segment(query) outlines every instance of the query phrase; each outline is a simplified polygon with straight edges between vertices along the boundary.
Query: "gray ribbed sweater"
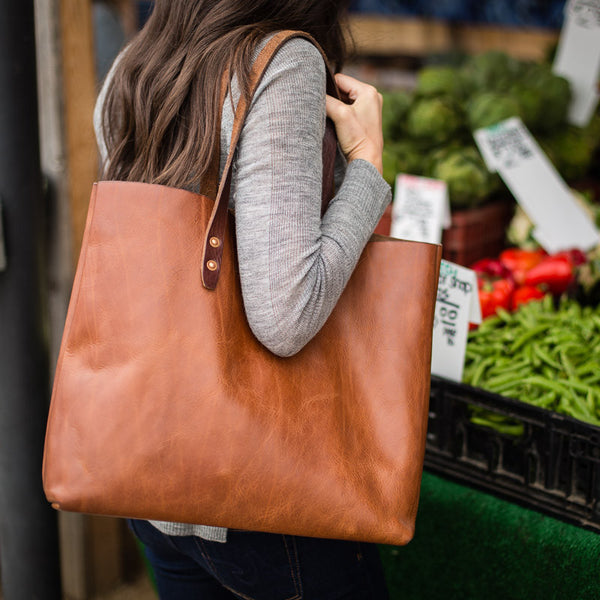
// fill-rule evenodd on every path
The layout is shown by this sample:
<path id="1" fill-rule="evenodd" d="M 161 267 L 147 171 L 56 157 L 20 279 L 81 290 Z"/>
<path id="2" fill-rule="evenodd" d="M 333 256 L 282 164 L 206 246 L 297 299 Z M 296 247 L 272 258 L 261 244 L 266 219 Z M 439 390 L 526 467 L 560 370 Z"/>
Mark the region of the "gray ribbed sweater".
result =
<path id="1" fill-rule="evenodd" d="M 324 216 L 319 216 L 322 179 L 322 142 L 325 124 L 325 67 L 320 53 L 310 42 L 296 37 L 284 44 L 268 68 L 256 92 L 242 132 L 233 168 L 231 206 L 235 211 L 237 248 L 244 305 L 252 331 L 261 342 L 277 355 L 288 356 L 298 352 L 318 331 L 327 319 L 343 290 L 367 241 L 391 198 L 390 188 L 372 164 L 363 160 L 353 160 L 344 172 L 343 160 L 338 160 L 336 177 L 341 183 Z M 195 535 L 215 541 L 226 541 L 226 529 L 196 525 L 153 522 L 162 532 L 173 535 Z M 233 113 L 231 101 L 224 103 L 221 133 L 221 170 L 224 165 L 232 133 Z M 98 99 L 95 121 L 96 132 L 103 160 L 107 158 L 101 134 L 99 113 L 110 78 L 110 73 Z M 240 94 L 233 85 L 234 104 Z"/>

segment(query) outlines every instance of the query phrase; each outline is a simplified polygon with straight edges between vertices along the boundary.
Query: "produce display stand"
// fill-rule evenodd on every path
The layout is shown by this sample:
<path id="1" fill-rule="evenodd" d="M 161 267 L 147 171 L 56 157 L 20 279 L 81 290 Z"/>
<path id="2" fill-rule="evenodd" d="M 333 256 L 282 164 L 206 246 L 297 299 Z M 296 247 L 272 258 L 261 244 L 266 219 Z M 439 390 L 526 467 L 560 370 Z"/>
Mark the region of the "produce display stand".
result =
<path id="1" fill-rule="evenodd" d="M 554 412 L 466 385 L 435 377 L 432 381 L 425 465 L 430 471 L 472 486 L 587 529 L 600 533 L 600 428 Z M 524 425 L 524 433 L 520 436 L 505 435 L 491 428 L 471 422 L 470 409 L 475 406 L 512 418 Z"/>
<path id="2" fill-rule="evenodd" d="M 392 600 L 517 599 L 589 600 L 600 597 L 600 428 L 557 412 L 460 383 L 433 376 L 423 481 L 415 538 L 405 547 L 381 547 Z M 352 15 L 351 26 L 356 48 L 380 86 L 392 91 L 395 81 L 389 73 L 379 74 L 373 64 L 384 70 L 426 68 L 452 62 L 459 57 L 498 49 L 519 60 L 543 62 L 560 37 L 556 20 L 553 29 L 460 22 L 417 16 L 418 10 L 443 10 L 460 3 L 393 3 L 382 0 L 365 0 L 356 3 L 364 13 Z M 506 202 L 490 200 L 495 194 L 476 203 L 451 202 L 452 224 L 443 234 L 444 259 L 467 266 L 482 258 L 495 259 L 507 245 L 506 235 L 516 206 L 509 194 Z M 569 186 L 593 191 L 589 198 L 598 202 L 598 148 L 587 173 L 573 173 L 573 163 L 545 142 L 560 131 L 558 127 L 547 130 L 524 119 Z M 422 150 L 435 145 L 408 122 L 388 129 L 387 148 L 403 143 L 412 135 Z M 474 417 L 474 408 L 517 422 L 519 435 L 483 424 Z M 400 145 L 396 171 L 437 178 L 432 169 L 417 172 Z M 406 83 L 397 78 L 397 88 L 428 95 L 427 85 L 419 91 L 420 74 L 411 71 L 415 79 Z M 514 14 L 524 15 L 533 2 L 506 2 Z M 391 209 L 387 210 L 375 232 L 390 234 Z M 466 11 L 481 12 L 485 3 L 462 3 Z M 439 79 L 440 93 L 451 93 L 453 87 Z M 578 156 L 573 144 L 568 144 L 567 158 Z M 503 93 L 512 86 L 506 80 L 500 90 L 484 89 Z M 385 15 L 367 14 L 379 5 Z M 409 12 L 398 14 L 400 4 Z M 583 185 L 576 184 L 580 178 L 588 178 Z M 548 3 L 534 3 L 540 10 Z M 389 95 L 386 106 L 394 106 Z M 456 135 L 445 141 L 454 144 Z M 397 120 L 406 118 L 406 109 Z"/>
<path id="3" fill-rule="evenodd" d="M 481 491 L 455 483 L 426 471 L 423 476 L 415 537 L 406 547 L 380 547 L 392 600 L 597 600 L 600 596 L 600 535 L 568 524 Z"/>

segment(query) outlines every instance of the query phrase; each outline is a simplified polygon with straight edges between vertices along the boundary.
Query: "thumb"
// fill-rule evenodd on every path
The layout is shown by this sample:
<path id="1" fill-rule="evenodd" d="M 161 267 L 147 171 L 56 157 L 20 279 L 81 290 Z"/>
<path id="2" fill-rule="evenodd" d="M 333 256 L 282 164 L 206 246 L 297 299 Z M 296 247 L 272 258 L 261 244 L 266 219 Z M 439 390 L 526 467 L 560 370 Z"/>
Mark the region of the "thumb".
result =
<path id="1" fill-rule="evenodd" d="M 335 122 L 339 120 L 349 109 L 349 106 L 341 101 L 327 94 L 326 99 L 326 112 L 327 116 Z"/>

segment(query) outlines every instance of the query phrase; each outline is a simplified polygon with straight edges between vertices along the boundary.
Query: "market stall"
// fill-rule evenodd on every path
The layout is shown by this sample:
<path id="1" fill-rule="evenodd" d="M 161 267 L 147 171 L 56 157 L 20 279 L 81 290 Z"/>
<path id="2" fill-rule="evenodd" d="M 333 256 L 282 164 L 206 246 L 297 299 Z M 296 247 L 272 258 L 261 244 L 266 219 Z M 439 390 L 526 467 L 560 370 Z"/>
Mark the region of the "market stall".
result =
<path id="1" fill-rule="evenodd" d="M 429 28 L 434 51 L 430 54 L 398 34 L 397 53 L 412 56 L 412 80 L 375 72 L 378 83 L 384 87 L 384 176 L 395 189 L 394 201 L 377 232 L 442 243 L 447 266 L 442 269 L 439 321 L 445 333 L 445 357 L 461 352 L 460 368 L 441 373 L 435 370 L 436 340 L 425 467 L 416 537 L 406 548 L 382 548 L 393 598 L 597 598 L 600 594 L 600 384 L 600 111 L 597 103 L 600 74 L 600 4 L 573 0 L 569 2 L 402 3 L 401 14 L 386 2 L 356 2 L 357 7 L 377 7 L 392 20 L 382 30 L 403 21 L 410 31 Z M 483 317 L 459 319 L 461 311 L 474 315 L 468 304 L 451 297 L 459 273 L 464 295 L 469 286 Z M 495 46 L 474 48 L 472 42 L 482 27 L 505 27 L 504 45 L 492 36 Z M 510 42 L 532 27 L 529 50 Z M 391 50 L 384 43 L 380 54 L 389 57 Z M 449 219 L 444 218 L 444 201 L 449 205 Z M 442 181 L 444 193 L 434 192 Z M 366 21 L 365 29 L 377 27 Z"/>

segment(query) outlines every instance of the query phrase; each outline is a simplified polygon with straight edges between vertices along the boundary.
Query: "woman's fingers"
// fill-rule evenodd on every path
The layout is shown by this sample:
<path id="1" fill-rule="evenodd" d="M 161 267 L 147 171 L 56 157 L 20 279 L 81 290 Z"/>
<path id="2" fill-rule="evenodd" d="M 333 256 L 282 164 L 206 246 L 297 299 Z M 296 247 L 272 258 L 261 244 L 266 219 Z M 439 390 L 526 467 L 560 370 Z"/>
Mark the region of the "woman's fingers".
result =
<path id="1" fill-rule="evenodd" d="M 340 91 L 352 101 L 356 100 L 358 96 L 362 93 L 376 92 L 375 88 L 356 79 L 347 75 L 340 73 L 335 75 L 336 83 Z"/>
<path id="2" fill-rule="evenodd" d="M 355 159 L 360 158 L 367 160 L 376 166 L 381 173 L 382 161 L 381 157 L 383 144 L 381 121 L 382 97 L 374 87 L 359 81 L 347 75 L 337 74 L 336 81 L 342 94 L 349 98 L 352 102 L 348 104 L 328 96 L 326 106 L 327 114 L 335 124 L 340 146 L 349 162 Z"/>

